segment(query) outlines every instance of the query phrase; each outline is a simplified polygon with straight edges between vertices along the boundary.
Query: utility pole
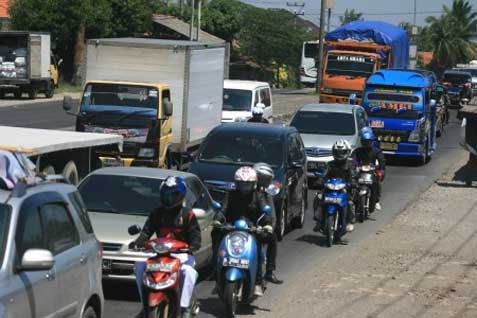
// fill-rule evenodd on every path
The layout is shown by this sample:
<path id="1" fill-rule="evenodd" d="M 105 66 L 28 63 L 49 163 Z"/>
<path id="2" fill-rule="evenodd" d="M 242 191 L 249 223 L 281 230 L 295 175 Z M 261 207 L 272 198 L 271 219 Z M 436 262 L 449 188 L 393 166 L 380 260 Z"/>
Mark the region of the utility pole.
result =
<path id="1" fill-rule="evenodd" d="M 191 3 L 191 17 L 189 33 L 189 37 L 190 41 L 193 41 L 193 29 L 194 23 L 195 17 L 194 19 L 195 13 L 195 0 L 192 0 Z"/>
<path id="2" fill-rule="evenodd" d="M 327 32 L 330 32 L 330 28 L 331 12 L 331 7 L 328 7 L 328 11 L 327 24 Z"/>
<path id="3" fill-rule="evenodd" d="M 199 0 L 198 3 L 198 17 L 197 22 L 196 37 L 195 41 L 199 41 L 199 36 L 201 24 L 201 14 L 202 4 L 202 0 Z"/>
<path id="4" fill-rule="evenodd" d="M 294 23 L 296 26 L 297 22 L 297 16 L 301 15 L 302 17 L 304 14 L 303 10 L 305 6 L 305 4 L 304 2 L 298 3 L 300 2 L 287 2 L 286 4 L 288 8 L 289 7 L 300 8 L 297 10 L 296 8 L 294 11 Z"/>
<path id="5" fill-rule="evenodd" d="M 414 6 L 413 21 L 413 25 L 416 26 L 416 21 L 417 5 L 417 0 L 414 0 Z"/>
<path id="6" fill-rule="evenodd" d="M 180 17 L 183 18 L 183 1 L 185 0 L 179 0 L 179 5 Z"/>
<path id="7" fill-rule="evenodd" d="M 319 50 L 318 55 L 315 59 L 315 64 L 317 68 L 317 79 L 315 85 L 315 91 L 318 96 L 319 99 L 320 96 L 320 90 L 322 79 L 322 73 L 323 69 L 322 64 L 322 60 L 324 49 L 324 36 L 325 16 L 326 0 L 321 0 L 320 20 L 319 41 Z"/>

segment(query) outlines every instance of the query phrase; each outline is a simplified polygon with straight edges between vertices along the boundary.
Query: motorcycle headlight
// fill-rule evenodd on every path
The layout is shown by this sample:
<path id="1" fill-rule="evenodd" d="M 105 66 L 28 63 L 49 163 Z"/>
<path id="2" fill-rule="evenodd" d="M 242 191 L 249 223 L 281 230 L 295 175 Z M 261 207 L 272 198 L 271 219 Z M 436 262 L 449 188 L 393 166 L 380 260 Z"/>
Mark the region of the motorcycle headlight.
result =
<path id="1" fill-rule="evenodd" d="M 331 183 L 327 183 L 325 184 L 326 188 L 327 188 L 331 190 L 338 191 L 344 189 L 346 185 L 344 183 L 336 184 Z"/>
<path id="2" fill-rule="evenodd" d="M 177 272 L 176 272 L 172 274 L 166 279 L 162 281 L 156 282 L 152 281 L 146 271 L 143 276 L 143 282 L 148 288 L 158 290 L 164 289 L 168 288 L 176 283 L 177 279 Z"/>
<path id="3" fill-rule="evenodd" d="M 343 183 L 335 185 L 335 190 L 342 190 L 344 189 L 346 185 Z"/>
<path id="4" fill-rule="evenodd" d="M 231 235 L 228 240 L 228 251 L 234 256 L 240 256 L 244 251 L 245 250 L 246 238 L 243 234 L 236 233 L 236 234 Z"/>
<path id="5" fill-rule="evenodd" d="M 140 157 L 150 158 L 154 157 L 154 148 L 140 148 L 138 155 Z"/>

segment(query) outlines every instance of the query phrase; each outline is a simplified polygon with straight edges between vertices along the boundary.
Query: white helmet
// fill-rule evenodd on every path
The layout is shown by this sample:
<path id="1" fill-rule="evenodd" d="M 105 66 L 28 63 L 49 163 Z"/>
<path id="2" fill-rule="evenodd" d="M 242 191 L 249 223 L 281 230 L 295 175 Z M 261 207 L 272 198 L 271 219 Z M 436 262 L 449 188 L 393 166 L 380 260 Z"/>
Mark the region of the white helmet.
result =
<path id="1" fill-rule="evenodd" d="M 346 160 L 349 156 L 351 152 L 351 147 L 348 141 L 342 139 L 337 141 L 336 141 L 332 148 L 332 153 L 335 160 L 341 161 Z"/>
<path id="2" fill-rule="evenodd" d="M 246 166 L 239 168 L 235 173 L 234 179 L 235 181 L 236 189 L 241 192 L 245 194 L 251 193 L 252 192 L 256 189 L 258 177 L 257 178 L 257 173 L 253 168 L 248 166 Z"/>
<path id="3" fill-rule="evenodd" d="M 260 162 L 261 163 L 256 163 L 253 167 L 257 174 L 258 180 L 257 182 L 259 187 L 267 188 L 271 183 L 274 177 L 274 173 L 273 170 L 269 164 Z"/>
<path id="4" fill-rule="evenodd" d="M 252 115 L 257 116 L 263 115 L 264 112 L 262 107 L 255 106 L 253 107 L 252 108 Z"/>

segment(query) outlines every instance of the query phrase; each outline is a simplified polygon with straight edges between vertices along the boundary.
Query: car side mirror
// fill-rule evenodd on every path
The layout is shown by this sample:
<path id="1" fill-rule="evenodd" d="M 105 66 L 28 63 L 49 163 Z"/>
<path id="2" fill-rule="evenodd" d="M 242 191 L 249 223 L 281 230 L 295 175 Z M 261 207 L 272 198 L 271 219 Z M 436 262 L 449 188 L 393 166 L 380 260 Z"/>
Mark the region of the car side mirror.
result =
<path id="1" fill-rule="evenodd" d="M 74 106 L 74 102 L 72 97 L 70 96 L 64 96 L 63 101 L 63 108 L 67 114 L 73 115 L 77 115 L 73 113 L 72 110 Z"/>
<path id="2" fill-rule="evenodd" d="M 266 189 L 266 191 L 269 195 L 274 196 L 278 195 L 280 191 L 280 187 L 275 183 L 271 183 Z"/>
<path id="3" fill-rule="evenodd" d="M 165 117 L 169 117 L 173 115 L 173 103 L 168 99 L 164 99 L 163 102 L 163 108 L 164 106 L 163 112 Z"/>
<path id="4" fill-rule="evenodd" d="M 139 234 L 141 231 L 141 227 L 140 227 L 137 225 L 133 225 L 128 228 L 128 234 L 132 236 Z"/>
<path id="5" fill-rule="evenodd" d="M 265 104 L 261 103 L 257 103 L 256 106 L 256 107 L 264 109 L 266 107 Z"/>
<path id="6" fill-rule="evenodd" d="M 206 216 L 206 211 L 202 209 L 198 208 L 194 208 L 193 211 L 197 219 L 204 219 Z"/>
<path id="7" fill-rule="evenodd" d="M 293 168 L 303 168 L 303 163 L 299 161 L 292 161 L 290 165 Z"/>
<path id="8" fill-rule="evenodd" d="M 54 259 L 52 254 L 50 251 L 43 249 L 28 249 L 23 255 L 19 269 L 21 271 L 45 271 L 49 270 L 53 267 L 54 263 Z"/>

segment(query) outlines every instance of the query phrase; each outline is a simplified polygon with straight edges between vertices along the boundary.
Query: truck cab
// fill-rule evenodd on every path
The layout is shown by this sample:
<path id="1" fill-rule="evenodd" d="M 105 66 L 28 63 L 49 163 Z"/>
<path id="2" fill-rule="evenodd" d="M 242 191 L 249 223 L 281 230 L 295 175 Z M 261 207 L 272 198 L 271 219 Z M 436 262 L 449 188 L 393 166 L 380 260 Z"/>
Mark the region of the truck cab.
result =
<path id="1" fill-rule="evenodd" d="M 368 114 L 369 120 L 377 139 L 376 143 L 385 154 L 400 156 L 409 156 L 419 158 L 422 163 L 426 163 L 436 148 L 436 135 L 437 107 L 436 102 L 432 97 L 433 83 L 429 78 L 421 73 L 407 70 L 382 70 L 373 74 L 367 81 L 363 96 L 362 105 Z"/>
<path id="2" fill-rule="evenodd" d="M 76 131 L 85 132 L 106 133 L 122 135 L 124 139 L 123 149 L 121 153 L 106 148 L 101 150 L 99 157 L 103 166 L 145 166 L 158 167 L 166 164 L 166 155 L 167 147 L 171 142 L 172 137 L 171 118 L 172 114 L 171 89 L 169 85 L 111 81 L 91 81 L 86 83 L 80 104 L 76 122 Z"/>

